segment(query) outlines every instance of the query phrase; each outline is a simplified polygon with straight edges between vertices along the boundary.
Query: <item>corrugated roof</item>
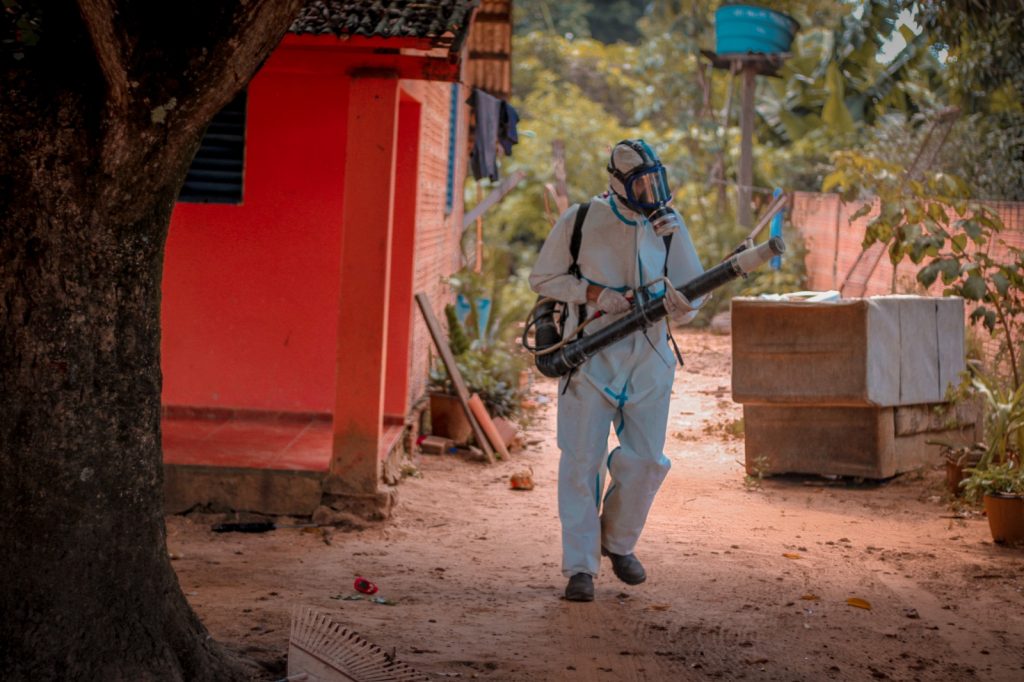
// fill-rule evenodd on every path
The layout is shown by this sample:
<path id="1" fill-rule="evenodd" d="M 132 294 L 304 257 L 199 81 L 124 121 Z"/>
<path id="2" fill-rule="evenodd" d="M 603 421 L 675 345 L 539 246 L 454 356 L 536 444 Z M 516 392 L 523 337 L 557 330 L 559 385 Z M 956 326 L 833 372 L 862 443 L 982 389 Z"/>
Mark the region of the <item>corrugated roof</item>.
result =
<path id="1" fill-rule="evenodd" d="M 309 0 L 289 29 L 291 33 L 303 34 L 395 38 L 408 37 L 434 39 L 437 46 L 459 45 L 465 33 L 473 9 L 480 0 Z"/>
<path id="2" fill-rule="evenodd" d="M 465 80 L 470 86 L 479 88 L 499 98 L 508 99 L 511 93 L 512 7 L 512 0 L 481 0 L 480 6 L 476 13 L 467 41 L 468 53 Z"/>

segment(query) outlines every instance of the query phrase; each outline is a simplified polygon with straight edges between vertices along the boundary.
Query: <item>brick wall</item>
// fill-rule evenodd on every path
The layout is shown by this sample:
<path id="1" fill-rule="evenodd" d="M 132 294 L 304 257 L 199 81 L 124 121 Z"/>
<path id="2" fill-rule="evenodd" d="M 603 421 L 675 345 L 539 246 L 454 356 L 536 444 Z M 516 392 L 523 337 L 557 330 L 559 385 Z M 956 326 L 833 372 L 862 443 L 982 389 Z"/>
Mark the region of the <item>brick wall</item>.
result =
<path id="1" fill-rule="evenodd" d="M 808 250 L 805 261 L 808 278 L 808 290 L 840 289 L 861 251 L 867 224 L 877 215 L 877 208 L 851 223 L 849 219 L 863 204 L 857 203 L 844 204 L 836 194 L 797 192 L 794 196 L 790 220 L 803 239 Z M 883 254 L 872 272 L 862 264 L 852 275 L 844 293 L 859 293 L 862 288 L 866 296 L 892 293 L 891 288 L 893 269 L 887 254 Z M 1000 216 L 1006 228 L 999 238 L 1008 245 L 1024 248 L 1024 202 L 986 202 Z M 918 267 L 906 260 L 897 269 L 897 293 L 920 292 L 914 280 Z M 1000 244 L 995 244 L 993 254 L 1005 253 L 1006 249 Z M 866 262 L 875 262 L 869 251 Z"/>
<path id="2" fill-rule="evenodd" d="M 452 293 L 442 279 L 460 268 L 462 259 L 459 246 L 463 213 L 463 187 L 468 161 L 465 153 L 467 136 L 468 107 L 462 102 L 466 97 L 464 91 L 460 96 L 458 122 L 453 206 L 450 214 L 445 215 L 446 184 L 449 141 L 449 115 L 451 92 L 451 84 L 406 81 L 402 84 L 410 94 L 422 103 L 421 144 L 419 155 L 419 170 L 414 273 L 414 292 L 425 292 L 432 302 L 435 313 L 444 326 L 443 305 L 452 301 Z M 431 338 L 417 306 L 414 303 L 410 359 L 409 390 L 407 402 L 409 408 L 426 390 L 430 358 L 437 356 Z"/>

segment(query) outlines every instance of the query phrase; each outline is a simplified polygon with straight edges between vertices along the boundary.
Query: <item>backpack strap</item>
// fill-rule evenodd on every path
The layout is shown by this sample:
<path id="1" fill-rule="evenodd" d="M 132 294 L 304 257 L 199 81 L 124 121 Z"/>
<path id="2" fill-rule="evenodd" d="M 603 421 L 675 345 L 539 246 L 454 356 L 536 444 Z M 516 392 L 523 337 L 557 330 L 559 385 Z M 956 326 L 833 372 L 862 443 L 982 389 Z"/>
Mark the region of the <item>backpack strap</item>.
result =
<path id="1" fill-rule="evenodd" d="M 576 214 L 569 247 L 572 262 L 567 271 L 578 279 L 582 279 L 582 273 L 579 267 L 578 262 L 582 239 L 582 231 L 588 210 L 591 202 L 580 203 Z M 586 304 L 579 304 L 577 318 L 580 323 L 586 319 Z M 566 378 L 563 393 L 567 390 L 577 368 L 573 368 Z M 578 331 L 576 335 L 583 336 L 582 331 Z M 563 323 L 566 310 L 563 308 Z"/>
<path id="2" fill-rule="evenodd" d="M 684 361 L 671 329 L 671 324 L 666 323 L 667 336 L 672 346 L 679 363 L 680 368 L 684 366 Z M 667 279 L 668 275 L 668 256 L 672 241 L 673 233 L 669 233 L 663 237 L 665 248 L 665 262 L 663 274 Z"/>
<path id="3" fill-rule="evenodd" d="M 578 265 L 578 260 L 582 238 L 582 230 L 590 204 L 588 201 L 579 205 L 575 218 L 570 244 L 570 253 L 572 261 L 567 273 L 574 275 L 578 279 L 583 278 Z"/>

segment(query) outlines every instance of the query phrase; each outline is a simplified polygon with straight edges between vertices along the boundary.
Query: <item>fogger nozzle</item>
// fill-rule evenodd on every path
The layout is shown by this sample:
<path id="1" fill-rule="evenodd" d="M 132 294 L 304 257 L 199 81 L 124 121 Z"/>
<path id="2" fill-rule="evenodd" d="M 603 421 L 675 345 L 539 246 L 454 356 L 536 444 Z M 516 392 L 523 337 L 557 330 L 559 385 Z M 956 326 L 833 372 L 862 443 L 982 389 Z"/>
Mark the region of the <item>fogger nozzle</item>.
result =
<path id="1" fill-rule="evenodd" d="M 780 255 L 785 252 L 785 244 L 781 237 L 776 236 L 771 238 L 766 242 L 756 247 L 746 249 L 733 256 L 736 262 L 736 266 L 744 276 L 770 260 L 775 256 Z"/>

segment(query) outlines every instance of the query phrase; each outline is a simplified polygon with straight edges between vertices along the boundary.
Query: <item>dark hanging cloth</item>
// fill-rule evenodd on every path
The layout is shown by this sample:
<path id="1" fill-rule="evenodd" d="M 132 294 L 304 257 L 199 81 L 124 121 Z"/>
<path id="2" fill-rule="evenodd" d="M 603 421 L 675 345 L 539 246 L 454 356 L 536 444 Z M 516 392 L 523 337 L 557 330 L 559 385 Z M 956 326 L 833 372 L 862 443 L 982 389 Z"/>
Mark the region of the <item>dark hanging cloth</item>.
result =
<path id="1" fill-rule="evenodd" d="M 498 141 L 504 151 L 506 156 L 510 156 L 512 152 L 512 146 L 518 143 L 518 138 L 517 125 L 519 118 L 518 114 L 514 108 L 508 102 L 502 101 L 501 103 Z"/>
<path id="2" fill-rule="evenodd" d="M 475 111 L 476 119 L 474 148 L 471 153 L 470 165 L 474 178 L 478 180 L 486 176 L 493 181 L 498 180 L 497 149 L 498 134 L 502 101 L 478 89 L 474 89 L 468 101 Z"/>

